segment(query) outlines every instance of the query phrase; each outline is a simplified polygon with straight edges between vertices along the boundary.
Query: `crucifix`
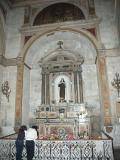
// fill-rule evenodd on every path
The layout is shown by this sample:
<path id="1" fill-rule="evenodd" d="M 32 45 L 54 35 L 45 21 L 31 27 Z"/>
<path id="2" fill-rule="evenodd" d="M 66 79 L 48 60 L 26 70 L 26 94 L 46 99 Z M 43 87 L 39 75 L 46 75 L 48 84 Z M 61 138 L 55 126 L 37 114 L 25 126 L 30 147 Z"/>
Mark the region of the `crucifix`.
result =
<path id="1" fill-rule="evenodd" d="M 59 47 L 59 49 L 62 49 L 63 41 L 58 41 L 58 43 L 57 43 Z"/>

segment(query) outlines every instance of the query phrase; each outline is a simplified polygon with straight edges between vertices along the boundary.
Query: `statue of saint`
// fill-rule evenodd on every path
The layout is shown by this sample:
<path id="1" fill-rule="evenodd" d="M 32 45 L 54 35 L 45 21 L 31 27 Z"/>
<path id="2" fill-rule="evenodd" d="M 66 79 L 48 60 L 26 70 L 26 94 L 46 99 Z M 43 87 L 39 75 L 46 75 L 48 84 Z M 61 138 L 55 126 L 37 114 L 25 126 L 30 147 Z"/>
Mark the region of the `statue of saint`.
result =
<path id="1" fill-rule="evenodd" d="M 63 78 L 62 78 L 58 86 L 59 88 L 60 86 L 59 98 L 60 96 L 60 102 L 65 100 L 65 82 Z"/>

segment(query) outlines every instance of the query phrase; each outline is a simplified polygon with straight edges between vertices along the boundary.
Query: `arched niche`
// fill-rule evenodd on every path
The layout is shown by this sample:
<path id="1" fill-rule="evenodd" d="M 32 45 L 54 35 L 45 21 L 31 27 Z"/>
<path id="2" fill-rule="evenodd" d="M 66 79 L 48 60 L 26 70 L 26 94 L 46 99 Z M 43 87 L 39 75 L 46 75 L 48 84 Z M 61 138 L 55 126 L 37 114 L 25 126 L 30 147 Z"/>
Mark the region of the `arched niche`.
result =
<path id="1" fill-rule="evenodd" d="M 71 97 L 70 98 L 71 86 L 71 81 L 69 77 L 67 75 L 63 74 L 61 75 L 56 76 L 56 77 L 53 82 L 54 84 L 54 94 L 55 100 L 57 103 L 62 102 L 69 102 L 69 101 Z"/>
<path id="2" fill-rule="evenodd" d="M 94 108 L 95 113 L 99 116 L 101 113 L 101 109 L 105 108 L 107 112 L 109 107 L 110 110 L 109 95 L 106 81 L 106 77 L 105 70 L 106 72 L 105 63 L 105 59 L 99 56 L 98 53 L 100 53 L 101 45 L 91 34 L 84 30 L 80 29 L 79 31 L 75 29 L 60 27 L 59 29 L 55 29 L 53 30 L 47 31 L 44 33 L 39 33 L 33 36 L 26 44 L 22 50 L 19 56 L 23 58 L 24 62 L 31 68 L 30 73 L 30 84 L 31 89 L 29 103 L 31 110 L 37 106 L 39 106 L 41 102 L 39 99 L 40 99 L 40 95 L 36 94 L 33 94 L 37 92 L 32 92 L 32 85 L 31 79 L 34 78 L 38 81 L 37 85 L 35 84 L 36 89 L 34 87 L 33 90 L 40 92 L 42 92 L 37 88 L 40 86 L 41 82 L 41 71 L 39 65 L 39 61 L 43 58 L 49 55 L 56 49 L 56 45 L 58 41 L 62 40 L 64 43 L 64 48 L 70 51 L 74 54 L 79 54 L 84 57 L 84 69 L 83 73 L 84 73 L 83 77 L 84 81 L 84 86 L 86 86 L 84 90 L 88 89 L 88 90 L 85 94 L 85 99 L 89 104 L 94 105 L 95 109 Z M 111 122 L 111 117 L 109 118 L 110 122 L 108 125 L 108 115 L 106 111 L 105 124 L 107 126 L 109 126 Z M 16 102 L 19 102 L 18 108 L 21 109 L 21 105 L 19 97 L 16 100 Z M 102 101 L 103 103 L 103 108 L 100 106 Z M 97 65 L 96 66 L 96 61 L 98 57 Z M 19 80 L 19 85 L 20 87 L 21 83 Z M 19 74 L 18 73 L 18 78 L 20 78 Z M 101 95 L 103 96 L 100 96 L 100 90 L 101 91 Z M 104 88 L 106 88 L 106 91 L 104 91 Z M 22 91 L 21 93 L 21 98 L 22 96 Z M 19 120 L 18 117 L 17 120 Z"/>
<path id="3" fill-rule="evenodd" d="M 66 53 L 68 55 L 66 56 L 73 58 L 78 56 L 76 55 L 80 55 L 84 57 L 84 64 L 89 64 L 96 65 L 95 62 L 97 54 L 97 50 L 96 48 L 100 45 L 96 43 L 95 44 L 95 40 L 93 40 L 88 32 L 86 33 L 83 31 L 79 32 L 71 29 L 62 29 L 60 30 L 56 30 L 52 31 L 42 34 L 38 34 L 33 37 L 27 42 L 20 55 L 24 59 L 24 63 L 31 68 L 30 72 L 30 76 L 28 80 L 30 85 L 29 87 L 30 91 L 30 95 L 28 101 L 27 101 L 29 105 L 29 111 L 32 112 L 35 108 L 41 104 L 41 88 L 42 76 L 41 69 L 39 63 L 39 61 L 44 59 L 46 57 L 53 58 L 57 53 L 56 51 L 58 47 L 58 45 L 57 44 L 59 40 L 63 41 L 64 45 L 63 47 L 65 52 L 70 51 Z M 97 74 L 91 79 L 97 78 Z M 24 104 L 22 107 L 25 108 Z M 24 84 L 24 80 L 23 78 L 23 82 Z M 84 83 L 88 83 L 87 81 Z M 94 82 L 92 82 L 93 84 L 94 86 Z M 91 98 L 90 95 L 89 98 Z M 19 107 L 21 107 L 20 104 Z"/>
<path id="4" fill-rule="evenodd" d="M 78 56 L 80 56 L 84 57 L 84 65 L 93 64 L 91 65 L 96 66 L 95 62 L 97 54 L 96 48 L 95 48 L 94 44 L 90 41 L 88 37 L 81 33 L 75 32 L 73 32 L 69 30 L 65 31 L 60 30 L 52 32 L 52 34 L 48 34 L 48 33 L 43 35 L 34 41 L 25 54 L 26 54 L 25 59 L 25 63 L 29 66 L 31 67 L 30 74 L 31 76 L 30 81 L 32 78 L 31 87 L 31 91 L 30 96 L 34 102 L 30 103 L 31 106 L 29 107 L 33 107 L 33 104 L 37 106 L 40 105 L 41 101 L 40 99 L 41 93 L 40 85 L 42 80 L 41 69 L 39 65 L 39 61 L 41 61 L 41 60 L 45 62 L 52 58 L 56 55 L 58 54 L 57 49 L 58 49 L 58 45 L 57 44 L 59 40 L 62 40 L 64 44 L 63 46 L 65 54 L 72 59 L 78 59 Z M 32 92 L 33 89 L 33 91 L 35 90 L 34 86 L 37 81 L 36 89 L 37 88 L 39 91 L 39 93 Z M 88 81 L 85 81 L 84 85 L 90 81 L 90 79 L 86 80 Z M 95 79 L 96 82 L 97 75 L 91 79 Z M 87 79 L 85 76 L 87 76 L 87 74 L 84 74 L 84 75 L 85 79 Z M 94 80 L 90 83 L 94 84 Z M 37 80 L 39 79 L 40 80 L 38 84 Z M 36 101 L 36 97 L 40 97 L 37 99 Z M 95 67 L 93 67 L 94 69 L 95 70 Z M 93 75 L 97 73 L 95 72 L 95 73 Z M 98 92 L 98 91 L 99 90 L 95 91 Z"/>
<path id="5" fill-rule="evenodd" d="M 57 4 L 53 4 L 45 8 L 41 11 L 38 14 L 35 18 L 33 24 L 34 26 L 44 24 L 54 23 L 68 21 L 78 20 L 85 19 L 85 18 L 84 14 L 81 9 L 74 5 L 69 3 L 55 3 Z"/>
<path id="6" fill-rule="evenodd" d="M 68 57 L 72 55 L 70 54 L 73 53 L 72 56 L 75 56 L 76 54 L 80 55 L 79 54 L 84 57 L 85 63 L 91 63 L 95 63 L 97 52 L 96 48 L 93 42 L 89 40 L 89 38 L 85 35 L 84 34 L 68 30 L 57 30 L 59 31 L 54 31 L 48 34 L 48 33 L 45 34 L 41 36 L 31 43 L 32 38 L 30 41 L 30 45 L 31 44 L 28 49 L 28 45 L 26 44 L 27 47 L 23 50 L 25 52 L 24 55 L 21 54 L 20 56 L 25 56 L 25 63 L 32 68 L 35 64 L 37 65 L 40 60 L 45 57 L 50 57 L 55 55 L 56 54 L 55 51 L 56 50 L 58 46 L 57 45 L 58 41 L 61 40 L 64 42 L 64 49 L 70 50 L 69 51 L 69 53 L 66 53 Z"/>

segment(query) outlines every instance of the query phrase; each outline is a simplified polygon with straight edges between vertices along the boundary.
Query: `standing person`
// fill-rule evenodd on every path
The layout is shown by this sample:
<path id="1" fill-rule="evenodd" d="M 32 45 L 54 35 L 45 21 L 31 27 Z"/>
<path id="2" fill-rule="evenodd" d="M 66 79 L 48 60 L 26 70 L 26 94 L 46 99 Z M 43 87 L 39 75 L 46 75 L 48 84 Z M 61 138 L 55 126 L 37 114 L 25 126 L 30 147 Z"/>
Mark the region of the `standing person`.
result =
<path id="1" fill-rule="evenodd" d="M 24 144 L 25 134 L 25 130 L 26 132 L 27 128 L 24 124 L 23 126 L 21 126 L 18 132 L 18 134 L 17 138 L 15 142 L 16 148 L 16 160 L 22 160 L 22 155 Z"/>
<path id="2" fill-rule="evenodd" d="M 34 156 L 35 144 L 35 140 L 36 140 L 38 136 L 37 135 L 36 126 L 32 126 L 32 128 L 30 128 L 27 130 L 25 140 L 26 138 L 26 146 L 27 156 L 27 160 L 32 160 L 32 159 Z"/>

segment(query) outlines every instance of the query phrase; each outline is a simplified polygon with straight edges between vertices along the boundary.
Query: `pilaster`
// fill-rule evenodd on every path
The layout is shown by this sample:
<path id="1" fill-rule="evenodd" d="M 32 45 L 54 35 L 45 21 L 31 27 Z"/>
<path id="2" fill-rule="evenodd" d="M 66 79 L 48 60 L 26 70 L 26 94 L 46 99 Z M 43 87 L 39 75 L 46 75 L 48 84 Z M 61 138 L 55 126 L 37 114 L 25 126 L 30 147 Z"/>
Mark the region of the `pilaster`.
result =
<path id="1" fill-rule="evenodd" d="M 103 106 L 103 116 L 104 122 L 103 122 L 107 132 L 111 132 L 112 130 L 112 121 L 111 112 L 111 108 L 109 96 L 109 91 L 107 79 L 106 66 L 106 60 L 104 55 L 100 55 L 99 54 L 97 63 L 98 67 L 98 70 L 99 84 L 100 89 L 101 93 L 100 95 L 102 103 L 101 105 Z"/>
<path id="2" fill-rule="evenodd" d="M 17 74 L 16 89 L 16 100 L 15 115 L 15 129 L 17 129 L 22 123 L 22 105 L 23 91 L 23 79 L 24 65 L 23 61 L 20 59 L 18 60 L 17 69 Z"/>

